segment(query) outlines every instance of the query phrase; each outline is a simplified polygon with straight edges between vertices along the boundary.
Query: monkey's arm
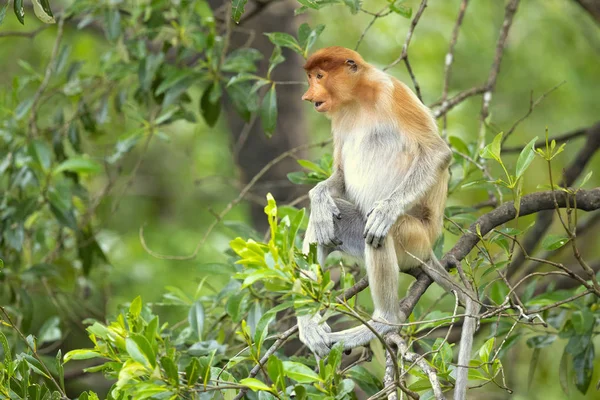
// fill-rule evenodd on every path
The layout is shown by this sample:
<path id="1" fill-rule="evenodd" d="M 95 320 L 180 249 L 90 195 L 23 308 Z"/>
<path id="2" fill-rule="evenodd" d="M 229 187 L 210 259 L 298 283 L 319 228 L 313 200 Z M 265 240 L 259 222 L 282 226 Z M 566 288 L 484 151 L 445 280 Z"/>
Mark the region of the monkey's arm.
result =
<path id="1" fill-rule="evenodd" d="M 341 245 L 341 241 L 335 237 L 333 217 L 340 219 L 342 216 L 332 196 L 340 197 L 344 190 L 344 177 L 341 170 L 336 169 L 332 175 L 327 179 L 317 184 L 314 188 L 309 191 L 309 195 L 311 206 L 310 218 L 314 232 L 314 238 L 318 244 L 326 246 Z"/>
<path id="2" fill-rule="evenodd" d="M 398 217 L 403 214 L 433 186 L 441 173 L 448 167 L 452 155 L 451 151 L 442 139 L 436 136 L 422 144 L 418 145 L 411 164 L 406 174 L 400 183 L 388 198 L 378 202 L 368 214 L 364 234 L 367 243 L 376 248 L 380 247 L 393 224 L 397 221 Z"/>

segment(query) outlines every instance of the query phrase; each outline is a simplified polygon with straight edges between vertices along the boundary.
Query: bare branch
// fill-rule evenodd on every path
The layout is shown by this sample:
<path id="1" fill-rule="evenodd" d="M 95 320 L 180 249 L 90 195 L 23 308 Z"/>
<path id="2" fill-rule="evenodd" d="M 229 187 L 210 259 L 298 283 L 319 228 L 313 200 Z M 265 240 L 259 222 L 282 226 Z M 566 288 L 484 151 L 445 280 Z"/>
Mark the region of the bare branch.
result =
<path id="1" fill-rule="evenodd" d="M 407 57 L 408 51 L 408 47 L 412 38 L 415 29 L 418 22 L 424 11 L 427 6 L 427 0 L 422 0 L 420 4 L 419 8 L 412 20 L 402 50 L 401 55 L 395 60 L 383 69 L 384 71 L 396 65 L 400 62 Z"/>
<path id="2" fill-rule="evenodd" d="M 489 114 L 489 107 L 499 72 L 509 31 L 512 25 L 514 16 L 521 0 L 511 0 L 507 5 L 505 9 L 505 15 L 504 20 L 496 45 L 495 55 L 485 87 L 481 109 L 479 135 L 479 147 L 483 146 L 485 142 L 485 121 Z"/>

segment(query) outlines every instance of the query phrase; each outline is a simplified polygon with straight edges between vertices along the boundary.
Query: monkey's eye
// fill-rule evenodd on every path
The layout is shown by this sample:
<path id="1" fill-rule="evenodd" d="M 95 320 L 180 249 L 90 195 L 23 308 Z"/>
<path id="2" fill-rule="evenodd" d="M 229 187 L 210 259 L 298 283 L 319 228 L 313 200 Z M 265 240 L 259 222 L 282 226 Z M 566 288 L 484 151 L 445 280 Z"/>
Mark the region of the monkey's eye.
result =
<path id="1" fill-rule="evenodd" d="M 318 78 L 316 79 L 319 79 L 323 78 L 323 75 L 319 73 L 319 75 L 318 73 L 316 77 Z"/>

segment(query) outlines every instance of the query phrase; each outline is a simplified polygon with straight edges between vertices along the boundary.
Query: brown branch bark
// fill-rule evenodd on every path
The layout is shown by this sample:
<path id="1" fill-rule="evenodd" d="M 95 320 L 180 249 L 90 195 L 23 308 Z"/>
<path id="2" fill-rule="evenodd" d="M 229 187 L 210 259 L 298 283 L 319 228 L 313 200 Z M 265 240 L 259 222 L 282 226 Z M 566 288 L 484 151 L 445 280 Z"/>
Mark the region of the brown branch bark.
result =
<path id="1" fill-rule="evenodd" d="M 596 22 L 600 24 L 600 0 L 573 0 L 577 3 L 586 11 L 589 13 L 592 18 L 594 18 Z"/>

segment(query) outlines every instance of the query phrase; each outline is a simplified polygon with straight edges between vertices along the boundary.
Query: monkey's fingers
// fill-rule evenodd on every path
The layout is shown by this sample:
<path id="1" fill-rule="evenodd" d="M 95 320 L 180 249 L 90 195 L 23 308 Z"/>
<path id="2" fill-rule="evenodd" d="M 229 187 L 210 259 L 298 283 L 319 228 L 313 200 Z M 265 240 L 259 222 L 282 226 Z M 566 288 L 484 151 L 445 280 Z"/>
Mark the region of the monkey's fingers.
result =
<path id="1" fill-rule="evenodd" d="M 328 196 L 328 205 L 331 212 L 337 219 L 342 219 L 342 215 L 340 211 L 335 202 L 331 196 Z"/>
<path id="2" fill-rule="evenodd" d="M 324 246 L 330 247 L 335 246 L 340 246 L 342 243 L 342 241 L 335 237 L 335 233 L 332 221 L 331 224 L 325 222 L 317 225 L 319 227 L 316 232 L 317 240 L 318 243 Z"/>
<path id="3" fill-rule="evenodd" d="M 388 230 L 387 225 L 386 219 L 379 216 L 374 218 L 372 223 L 367 233 L 366 242 L 370 245 L 375 248 L 379 248 L 383 243 Z"/>

